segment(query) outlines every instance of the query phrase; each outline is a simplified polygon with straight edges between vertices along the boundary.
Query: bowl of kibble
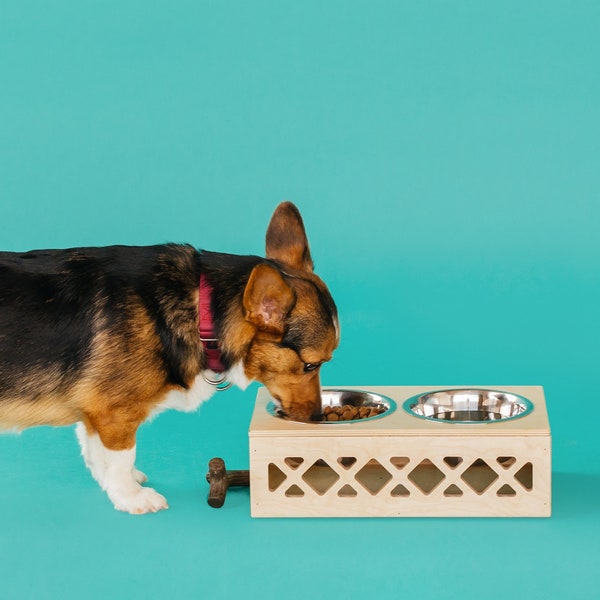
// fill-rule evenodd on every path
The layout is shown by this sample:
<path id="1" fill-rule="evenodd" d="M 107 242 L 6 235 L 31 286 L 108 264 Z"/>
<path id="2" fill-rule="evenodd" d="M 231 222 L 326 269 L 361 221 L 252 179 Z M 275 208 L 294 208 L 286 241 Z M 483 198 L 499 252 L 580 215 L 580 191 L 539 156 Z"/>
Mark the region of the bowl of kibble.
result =
<path id="1" fill-rule="evenodd" d="M 321 393 L 321 411 L 309 422 L 326 424 L 362 422 L 379 418 L 388 415 L 396 409 L 396 404 L 392 399 L 376 393 L 357 390 L 343 389 L 323 389 Z M 267 405 L 267 411 L 273 416 L 290 420 L 287 416 L 273 401 Z"/>

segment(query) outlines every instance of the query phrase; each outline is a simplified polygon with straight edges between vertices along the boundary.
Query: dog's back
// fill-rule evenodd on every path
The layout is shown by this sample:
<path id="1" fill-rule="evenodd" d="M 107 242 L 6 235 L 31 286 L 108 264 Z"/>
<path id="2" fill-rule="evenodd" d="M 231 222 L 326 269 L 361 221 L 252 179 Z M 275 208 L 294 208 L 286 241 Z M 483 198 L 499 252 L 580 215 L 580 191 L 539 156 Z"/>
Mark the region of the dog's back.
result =
<path id="1" fill-rule="evenodd" d="M 91 400 L 87 394 L 108 384 L 112 390 L 122 390 L 123 397 L 130 396 L 145 379 L 142 397 L 148 398 L 149 386 L 155 388 L 168 384 L 185 386 L 191 382 L 199 367 L 196 319 L 182 319 L 177 324 L 177 313 L 194 311 L 198 272 L 197 252 L 189 246 L 164 245 L 145 247 L 118 246 L 0 254 L 0 419 L 2 427 L 23 427 L 40 424 L 68 424 L 82 420 L 82 411 Z M 185 344 L 186 336 L 193 342 L 175 357 L 172 350 Z M 169 311 L 169 303 L 177 298 L 178 312 Z"/>

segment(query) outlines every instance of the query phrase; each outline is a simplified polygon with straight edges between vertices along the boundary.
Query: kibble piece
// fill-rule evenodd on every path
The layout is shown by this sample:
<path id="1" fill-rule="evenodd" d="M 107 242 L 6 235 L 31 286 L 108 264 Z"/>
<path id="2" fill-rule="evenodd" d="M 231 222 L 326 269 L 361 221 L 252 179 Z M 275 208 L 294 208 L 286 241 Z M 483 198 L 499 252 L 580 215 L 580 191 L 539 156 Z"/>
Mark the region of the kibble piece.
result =
<path id="1" fill-rule="evenodd" d="M 344 420 L 352 420 L 354 417 L 355 413 L 353 407 L 348 406 L 344 408 L 343 415 Z"/>
<path id="2" fill-rule="evenodd" d="M 339 419 L 339 418 L 338 414 L 332 411 L 331 411 L 327 414 L 326 419 L 328 421 L 338 421 Z"/>

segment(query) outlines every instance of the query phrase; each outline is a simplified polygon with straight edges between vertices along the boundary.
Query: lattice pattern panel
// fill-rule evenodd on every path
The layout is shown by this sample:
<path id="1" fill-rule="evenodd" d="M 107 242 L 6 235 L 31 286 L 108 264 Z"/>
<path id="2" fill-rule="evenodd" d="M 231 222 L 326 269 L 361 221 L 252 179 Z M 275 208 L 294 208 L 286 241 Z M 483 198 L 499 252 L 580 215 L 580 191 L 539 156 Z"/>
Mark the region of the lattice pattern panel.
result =
<path id="1" fill-rule="evenodd" d="M 254 442 L 251 463 L 251 496 L 254 516 L 547 516 L 550 512 L 550 465 L 549 440 L 543 437 L 527 438 L 472 440 L 474 448 L 466 440 L 372 438 L 358 437 L 332 440 L 297 439 L 291 440 L 264 440 L 260 443 Z M 273 456 L 273 448 L 278 449 L 278 456 Z M 291 446 L 286 453 L 285 443 Z"/>
<path id="2" fill-rule="evenodd" d="M 383 460 L 372 458 L 364 464 L 351 456 L 342 456 L 329 463 L 319 458 L 310 465 L 301 457 L 285 457 L 282 462 L 268 464 L 268 490 L 273 493 L 281 489 L 286 497 L 302 497 L 308 494 L 321 496 L 332 494 L 340 498 L 354 498 L 366 492 L 372 496 L 383 495 L 401 499 L 415 496 L 428 496 L 435 492 L 445 497 L 456 498 L 471 494 L 481 495 L 488 494 L 509 498 L 531 492 L 533 488 L 533 464 L 510 456 L 499 456 L 493 461 L 471 457 L 466 463 L 463 457 L 448 456 L 439 461 L 426 458 L 417 463 L 408 457 L 398 456 Z"/>

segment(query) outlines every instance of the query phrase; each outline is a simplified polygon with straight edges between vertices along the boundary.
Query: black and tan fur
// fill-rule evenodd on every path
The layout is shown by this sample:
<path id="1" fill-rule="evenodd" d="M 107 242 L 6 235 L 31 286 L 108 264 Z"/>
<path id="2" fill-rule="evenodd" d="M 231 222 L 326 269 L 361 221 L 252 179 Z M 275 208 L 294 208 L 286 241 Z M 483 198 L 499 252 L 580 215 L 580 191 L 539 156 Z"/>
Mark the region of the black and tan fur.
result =
<path id="1" fill-rule="evenodd" d="M 82 422 L 87 436 L 100 439 L 103 447 L 113 452 L 133 449 L 138 426 L 159 408 L 171 391 L 188 391 L 206 367 L 198 330 L 198 288 L 200 273 L 204 273 L 213 289 L 212 311 L 226 369 L 242 366 L 245 378 L 262 382 L 291 417 L 307 421 L 320 403 L 319 365 L 329 360 L 339 340 L 336 307 L 324 283 L 315 275 L 301 216 L 293 204 L 284 202 L 276 209 L 267 232 L 266 257 L 230 255 L 197 250 L 184 244 L 141 247 L 118 246 L 0 254 L 0 429 L 19 429 L 39 425 L 67 425 Z M 131 512 L 146 512 L 154 509 L 136 506 L 132 509 L 115 506 Z M 103 459 L 106 470 L 110 472 L 110 459 Z"/>

